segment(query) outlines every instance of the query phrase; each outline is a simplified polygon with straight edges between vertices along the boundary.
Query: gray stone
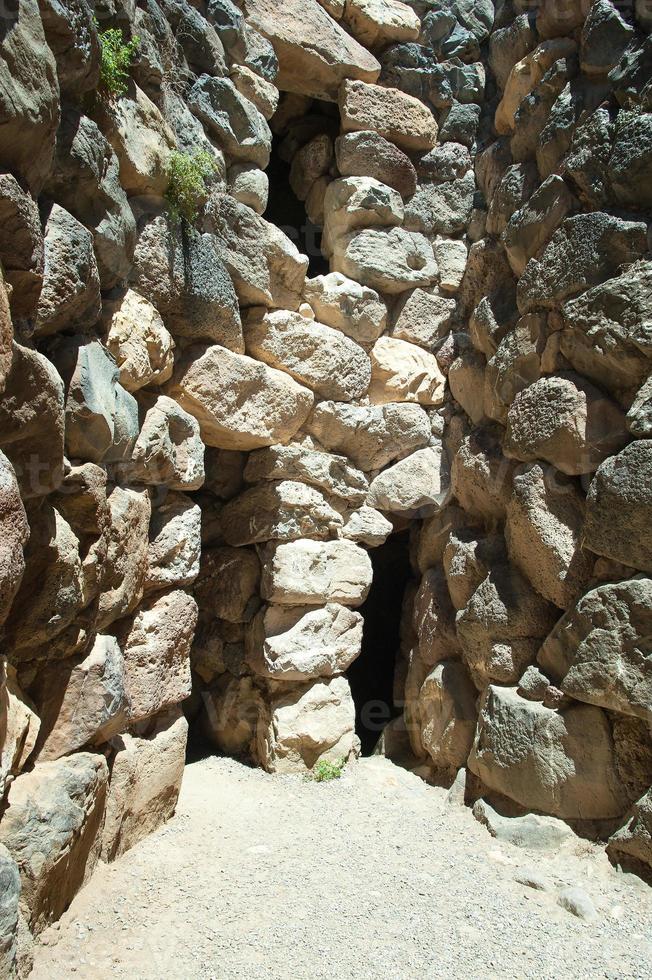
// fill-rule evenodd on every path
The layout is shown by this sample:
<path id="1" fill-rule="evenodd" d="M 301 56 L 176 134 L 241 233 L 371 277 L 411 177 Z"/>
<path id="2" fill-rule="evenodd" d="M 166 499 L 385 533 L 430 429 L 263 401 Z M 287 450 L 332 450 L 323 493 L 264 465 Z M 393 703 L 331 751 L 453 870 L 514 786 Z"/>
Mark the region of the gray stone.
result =
<path id="1" fill-rule="evenodd" d="M 556 175 L 550 175 L 522 206 L 512 213 L 504 229 L 502 238 L 512 270 L 516 276 L 522 275 L 529 260 L 537 255 L 546 245 L 561 223 L 573 207 L 573 197 L 563 179 Z"/>
<path id="2" fill-rule="evenodd" d="M 462 177 L 449 181 L 438 183 L 420 184 L 411 200 L 406 204 L 404 225 L 406 229 L 430 235 L 441 234 L 450 235 L 464 229 L 470 218 L 475 190 L 475 175 L 470 171 Z"/>
<path id="3" fill-rule="evenodd" d="M 33 198 L 23 191 L 13 175 L 9 173 L 0 173 L 0 256 L 6 281 L 12 288 L 10 300 L 13 317 L 33 315 L 39 298 L 44 268 L 44 245 L 39 210 Z"/>
<path id="4" fill-rule="evenodd" d="M 437 277 L 438 269 L 430 243 L 424 235 L 394 227 L 388 231 L 371 228 L 351 233 L 337 240 L 331 262 L 331 268 L 382 293 L 397 294 L 411 287 L 431 285 Z"/>
<path id="5" fill-rule="evenodd" d="M 151 396 L 143 400 L 146 412 L 129 461 L 121 469 L 122 475 L 130 481 L 155 486 L 164 485 L 173 490 L 198 490 L 204 483 L 204 449 L 197 420 L 169 397 L 162 395 L 157 398 Z"/>
<path id="6" fill-rule="evenodd" d="M 538 260 L 530 260 L 518 285 L 518 305 L 523 314 L 538 306 L 553 308 L 565 300 L 613 276 L 621 265 L 633 262 L 642 257 L 647 249 L 646 226 L 641 223 L 626 221 L 600 212 L 591 214 L 581 214 L 565 219 Z"/>
<path id="7" fill-rule="evenodd" d="M 135 222 L 124 191 L 120 185 L 118 161 L 109 143 L 102 134 L 96 124 L 73 108 L 65 110 L 58 132 L 54 165 L 45 188 L 47 194 L 64 207 L 93 233 L 102 290 L 111 288 L 129 275 L 135 242 Z"/>
<path id="8" fill-rule="evenodd" d="M 417 451 L 382 471 L 371 483 L 367 500 L 370 506 L 375 507 L 384 512 L 395 513 L 411 517 L 425 517 L 446 505 L 450 495 L 450 474 L 448 458 L 444 447 L 440 443 Z"/>
<path id="9" fill-rule="evenodd" d="M 43 283 L 36 312 L 35 334 L 40 335 L 51 334 L 63 329 L 88 329 L 98 320 L 101 308 L 99 275 L 93 247 L 93 238 L 83 225 L 62 208 L 55 204 L 50 212 L 46 226 Z"/>
<path id="10" fill-rule="evenodd" d="M 335 148 L 338 170 L 342 176 L 365 176 L 374 178 L 398 191 L 403 198 L 410 198 L 416 189 L 417 177 L 414 165 L 405 153 L 384 137 L 370 130 L 344 134 L 336 140 Z"/>
<path id="11" fill-rule="evenodd" d="M 423 347 L 430 351 L 436 342 L 446 335 L 452 324 L 452 319 L 455 309 L 455 302 L 452 298 L 441 296 L 436 289 L 417 288 L 402 295 L 393 308 L 391 336 Z"/>
<path id="12" fill-rule="evenodd" d="M 59 88 L 54 57 L 46 41 L 37 0 L 26 0 L 19 6 L 13 6 L 4 11 L 5 25 L 0 45 L 0 165 L 25 181 L 31 191 L 36 195 L 40 193 L 51 166 L 60 111 L 59 104 Z"/>
<path id="13" fill-rule="evenodd" d="M 55 57 L 60 90 L 64 96 L 75 96 L 96 89 L 99 80 L 100 50 L 97 26 L 94 20 L 92 5 L 84 0 L 44 0 L 39 6 L 47 43 Z"/>
<path id="14" fill-rule="evenodd" d="M 573 915 L 581 919 L 588 921 L 592 921 L 598 918 L 598 914 L 592 901 L 587 893 L 582 888 L 575 886 L 562 889 L 557 896 L 557 901 L 560 906 Z"/>
<path id="15" fill-rule="evenodd" d="M 543 377 L 518 393 L 508 411 L 504 450 L 506 456 L 528 462 L 543 458 L 567 475 L 578 475 L 594 472 L 603 461 L 620 450 L 627 441 L 623 412 L 618 405 L 589 382 L 572 372 Z"/>
<path id="16" fill-rule="evenodd" d="M 635 263 L 621 275 L 611 278 L 563 305 L 564 329 L 561 335 L 561 351 L 576 370 L 612 391 L 640 386 L 646 379 L 652 367 L 652 262 Z"/>
<path id="17" fill-rule="evenodd" d="M 20 877 L 18 868 L 7 849 L 4 845 L 0 845 L 0 971 L 3 976 L 10 978 L 16 976 L 16 966 L 19 920 Z"/>
<path id="18" fill-rule="evenodd" d="M 652 582 L 647 577 L 602 585 L 586 594 L 566 614 L 549 635 L 539 652 L 538 661 L 564 693 L 578 700 L 652 722 L 652 668 L 646 649 L 652 623 Z"/>
<path id="19" fill-rule="evenodd" d="M 287 446 L 277 445 L 254 451 L 248 457 L 244 473 L 245 480 L 250 483 L 257 483 L 263 480 L 286 480 L 299 481 L 315 487 L 346 502 L 350 506 L 360 505 L 365 499 L 368 491 L 368 482 L 363 473 L 351 465 L 345 456 L 336 455 L 302 446 L 296 443 L 291 443 Z"/>
<path id="20" fill-rule="evenodd" d="M 246 491 L 225 504 L 220 516 L 225 542 L 231 546 L 241 546 L 273 540 L 291 541 L 301 538 L 322 539 L 334 537 L 343 524 L 342 516 L 331 507 L 324 495 L 318 490 L 295 481 L 284 480 L 278 482 L 266 481 Z"/>
<path id="21" fill-rule="evenodd" d="M 313 309 L 318 320 L 342 332 L 363 346 L 373 344 L 384 330 L 386 325 L 387 311 L 385 304 L 377 292 L 350 279 L 337 272 L 305 280 L 304 296 Z"/>
<path id="22" fill-rule="evenodd" d="M 153 511 L 149 527 L 148 566 L 144 588 L 146 593 L 174 587 L 186 587 L 192 584 L 199 574 L 201 546 L 201 507 L 184 493 L 167 493 L 164 503 Z"/>
<path id="23" fill-rule="evenodd" d="M 649 874 L 652 869 L 652 789 L 634 804 L 626 823 L 610 837 L 607 850 L 611 858 L 628 869 L 643 870 Z"/>
<path id="24" fill-rule="evenodd" d="M 483 799 L 477 801 L 473 807 L 473 815 L 478 822 L 485 826 L 492 837 L 517 847 L 535 850 L 557 851 L 565 844 L 569 844 L 574 838 L 574 834 L 568 825 L 561 820 L 532 814 L 516 817 L 506 817 L 501 815 Z"/>
<path id="25" fill-rule="evenodd" d="M 271 133 L 265 119 L 255 105 L 241 95 L 229 79 L 202 75 L 189 92 L 188 104 L 193 113 L 203 122 L 208 131 L 231 157 L 238 160 L 249 160 L 264 169 L 269 162 L 271 147 Z"/>
<path id="26" fill-rule="evenodd" d="M 634 30 L 621 16 L 616 7 L 610 0 L 596 0 L 589 8 L 582 30 L 580 52 L 580 63 L 583 71 L 590 75 L 601 75 L 607 73 L 619 63 L 621 57 L 634 35 Z"/>
<path id="27" fill-rule="evenodd" d="M 264 556 L 261 589 L 262 596 L 270 602 L 285 605 L 321 605 L 326 602 L 335 602 L 354 607 L 361 605 L 367 596 L 371 585 L 372 573 L 371 562 L 366 552 L 352 542 L 346 540 L 328 541 L 297 540 L 269 546 Z"/>
<path id="28" fill-rule="evenodd" d="M 631 111 L 620 111 L 616 119 L 613 151 L 609 163 L 609 176 L 614 197 L 620 206 L 637 210 L 648 210 L 652 203 L 652 193 L 649 188 L 652 175 L 652 122 L 648 113 L 639 113 Z"/>
<path id="29" fill-rule="evenodd" d="M 596 553 L 647 572 L 652 572 L 652 440 L 640 440 L 630 444 L 617 455 L 605 461 L 599 468 L 589 488 L 587 499 L 587 512 L 584 530 L 584 546 Z"/>
<path id="30" fill-rule="evenodd" d="M 36 936 L 63 914 L 75 895 L 93 872 L 99 856 L 100 830 L 103 818 L 109 769 L 104 756 L 79 752 L 71 757 L 43 764 L 16 779 L 9 790 L 9 806 L 0 826 L 0 841 L 7 849 L 18 866 L 21 880 L 21 907 L 25 912 L 31 930 Z"/>

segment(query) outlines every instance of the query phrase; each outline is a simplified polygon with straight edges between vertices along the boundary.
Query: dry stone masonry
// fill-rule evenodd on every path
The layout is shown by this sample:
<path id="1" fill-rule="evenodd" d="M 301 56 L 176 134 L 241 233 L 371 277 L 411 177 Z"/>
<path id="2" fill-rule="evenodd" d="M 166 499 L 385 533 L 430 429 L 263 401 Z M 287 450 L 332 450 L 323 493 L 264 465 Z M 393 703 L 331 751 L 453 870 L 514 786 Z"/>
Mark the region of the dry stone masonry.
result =
<path id="1" fill-rule="evenodd" d="M 361 651 L 364 603 L 374 582 L 370 552 L 397 532 L 409 531 L 412 578 L 404 599 L 394 698 L 403 715 L 385 729 L 380 747 L 431 781 L 465 780 L 467 801 L 507 814 L 543 813 L 605 842 L 612 860 L 652 875 L 652 256 L 652 19 L 644 4 L 591 0 L 126 0 L 21 0 L 4 8 L 0 46 L 0 846 L 0 975 L 27 976 L 32 938 L 60 915 L 100 859 L 112 861 L 172 814 L 182 775 L 189 724 L 220 751 L 243 756 L 271 772 L 307 772 L 319 759 L 353 758 L 361 751 L 347 671 Z M 122 93 L 106 91 L 99 70 L 108 29 L 136 42 Z M 171 181 L 177 161 L 204 167 L 190 211 L 179 213 Z M 301 229 L 273 221 L 291 199 L 302 208 Z"/>

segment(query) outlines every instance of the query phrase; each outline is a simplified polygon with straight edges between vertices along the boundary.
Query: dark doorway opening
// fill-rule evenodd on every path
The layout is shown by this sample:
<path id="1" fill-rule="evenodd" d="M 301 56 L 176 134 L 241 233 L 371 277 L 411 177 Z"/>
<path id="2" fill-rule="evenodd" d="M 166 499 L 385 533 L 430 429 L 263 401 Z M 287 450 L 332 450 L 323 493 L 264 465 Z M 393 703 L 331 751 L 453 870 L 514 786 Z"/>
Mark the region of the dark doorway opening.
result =
<path id="1" fill-rule="evenodd" d="M 361 741 L 363 755 L 371 754 L 386 723 L 401 714 L 401 707 L 395 707 L 393 693 L 395 668 L 400 646 L 400 628 L 402 607 L 405 589 L 411 576 L 409 557 L 409 532 L 405 531 L 391 536 L 384 545 L 369 551 L 373 569 L 373 579 L 369 596 L 359 610 L 364 618 L 362 650 L 347 672 L 356 711 L 356 731 Z"/>
<path id="2" fill-rule="evenodd" d="M 304 203 L 295 196 L 290 184 L 290 164 L 283 159 L 279 152 L 280 139 L 276 136 L 273 141 L 271 158 L 267 171 L 269 182 L 269 194 L 268 205 L 264 215 L 265 219 L 277 226 L 288 236 L 302 253 L 309 257 L 308 277 L 328 274 L 330 270 L 328 261 L 321 253 L 322 228 L 309 220 Z"/>

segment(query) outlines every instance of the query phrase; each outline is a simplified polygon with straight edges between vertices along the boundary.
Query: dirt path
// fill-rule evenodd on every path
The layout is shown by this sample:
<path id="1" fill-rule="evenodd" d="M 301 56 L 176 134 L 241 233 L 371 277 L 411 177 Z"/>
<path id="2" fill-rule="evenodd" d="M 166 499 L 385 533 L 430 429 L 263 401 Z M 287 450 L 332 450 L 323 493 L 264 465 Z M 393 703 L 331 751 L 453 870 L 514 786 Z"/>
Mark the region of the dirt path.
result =
<path id="1" fill-rule="evenodd" d="M 45 933 L 36 951 L 35 980 L 66 978 L 157 980 L 179 978 L 325 980 L 396 978 L 649 977 L 652 973 L 652 891 L 632 876 L 616 873 L 603 856 L 581 841 L 568 853 L 543 856 L 493 840 L 466 809 L 445 805 L 445 794 L 379 758 L 352 765 L 338 783 L 314 784 L 296 777 L 273 777 L 226 759 L 209 759 L 188 766 L 176 818 L 110 867 L 101 868 L 58 925 Z M 555 890 L 564 885 L 583 886 L 595 904 L 600 918 L 587 923 L 558 906 Z M 550 892 L 539 891 L 518 882 L 524 870 L 535 869 L 548 880 Z"/>

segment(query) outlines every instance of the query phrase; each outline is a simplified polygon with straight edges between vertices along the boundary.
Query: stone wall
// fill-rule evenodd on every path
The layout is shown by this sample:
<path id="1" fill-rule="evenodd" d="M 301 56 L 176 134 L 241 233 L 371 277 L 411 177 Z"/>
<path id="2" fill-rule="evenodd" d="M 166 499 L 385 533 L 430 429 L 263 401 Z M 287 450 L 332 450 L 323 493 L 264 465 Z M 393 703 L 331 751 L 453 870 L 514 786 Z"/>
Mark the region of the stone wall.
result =
<path id="1" fill-rule="evenodd" d="M 406 710 L 384 737 L 385 751 L 408 737 L 414 764 L 426 778 L 451 781 L 463 770 L 469 796 L 483 794 L 511 812 L 534 809 L 604 836 L 614 859 L 652 868 L 652 683 L 650 649 L 652 546 L 651 269 L 648 228 L 652 198 L 651 16 L 644 1 L 624 10 L 607 0 L 513 2 L 340 0 L 192 0 L 21 0 L 4 13 L 0 52 L 0 549 L 0 621 L 3 633 L 0 732 L 0 868 L 7 897 L 0 914 L 0 973 L 29 970 L 29 938 L 59 916 L 99 859 L 114 859 L 173 813 L 183 768 L 188 719 L 222 751 L 249 757 L 270 771 L 307 771 L 320 758 L 354 757 L 359 748 L 346 669 L 361 650 L 361 606 L 372 583 L 368 550 L 410 526 L 415 581 L 406 594 L 398 698 Z M 265 174 L 273 147 L 311 224 L 319 226 L 330 273 L 313 276 L 293 234 L 264 219 L 269 194 L 285 194 Z M 211 162 L 206 188 L 195 193 L 193 221 L 179 218 L 169 206 L 170 168 L 200 151 Z M 110 98 L 100 81 L 101 40 L 108 28 L 139 41 L 123 95 Z"/>

